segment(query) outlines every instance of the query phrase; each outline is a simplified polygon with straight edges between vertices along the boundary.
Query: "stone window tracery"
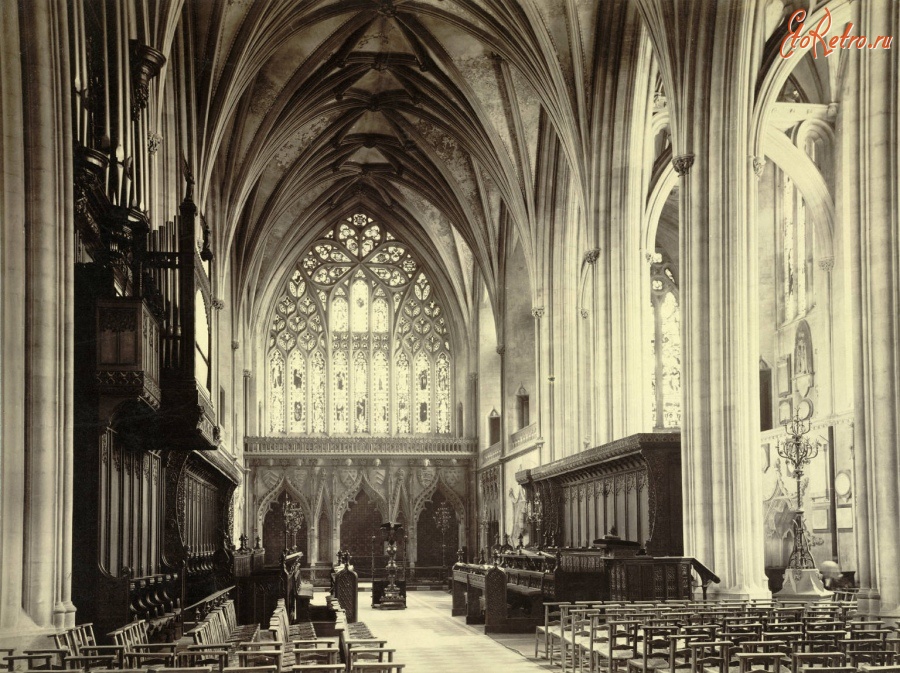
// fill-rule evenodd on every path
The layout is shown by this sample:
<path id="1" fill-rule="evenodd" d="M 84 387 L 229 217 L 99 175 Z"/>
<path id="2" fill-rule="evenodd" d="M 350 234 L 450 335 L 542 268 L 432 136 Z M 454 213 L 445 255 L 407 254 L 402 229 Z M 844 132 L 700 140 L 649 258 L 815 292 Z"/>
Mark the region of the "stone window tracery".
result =
<path id="1" fill-rule="evenodd" d="M 781 208 L 782 262 L 782 302 L 784 322 L 788 322 L 807 313 L 811 304 L 811 294 L 810 263 L 812 247 L 812 229 L 809 225 L 806 205 L 804 199 L 791 178 L 782 172 L 780 203 Z"/>
<path id="2" fill-rule="evenodd" d="M 303 253 L 275 304 L 270 324 L 267 360 L 267 430 L 274 434 L 356 434 L 451 433 L 452 357 L 449 332 L 443 310 L 426 273 L 405 244 L 365 214 L 355 214 L 322 235 Z"/>
<path id="3" fill-rule="evenodd" d="M 654 254 L 651 265 L 651 303 L 653 318 L 653 336 L 651 346 L 651 416 L 655 428 L 679 428 L 681 421 L 681 332 L 680 328 L 681 314 L 674 266 L 659 253 Z"/>

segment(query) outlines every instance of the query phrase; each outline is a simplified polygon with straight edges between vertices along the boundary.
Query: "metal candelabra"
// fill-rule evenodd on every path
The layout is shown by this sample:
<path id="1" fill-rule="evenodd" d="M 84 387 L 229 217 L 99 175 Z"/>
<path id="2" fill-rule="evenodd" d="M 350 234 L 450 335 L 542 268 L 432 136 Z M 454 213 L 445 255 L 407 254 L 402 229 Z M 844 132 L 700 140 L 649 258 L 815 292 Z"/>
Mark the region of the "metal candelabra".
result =
<path id="1" fill-rule="evenodd" d="M 540 551 L 542 547 L 541 526 L 543 519 L 543 506 L 542 502 L 539 498 L 535 498 L 526 502 L 526 518 L 532 525 L 533 540 L 537 540 L 537 547 Z"/>
<path id="2" fill-rule="evenodd" d="M 402 524 L 387 522 L 380 526 L 386 544 L 387 562 L 386 567 L 388 578 L 388 584 L 385 588 L 381 602 L 382 609 L 402 609 L 406 607 L 405 600 L 396 584 L 397 568 L 396 560 L 397 548 L 397 534 L 402 530 Z"/>
<path id="3" fill-rule="evenodd" d="M 819 442 L 813 443 L 804 436 L 809 433 L 811 425 L 810 420 L 802 420 L 796 414 L 791 420 L 783 423 L 788 437 L 780 441 L 777 446 L 778 455 L 792 465 L 797 486 L 797 507 L 792 525 L 794 536 L 793 549 L 787 566 L 791 569 L 815 569 L 816 565 L 810 552 L 810 536 L 804 520 L 802 504 L 802 487 L 801 483 L 804 467 L 819 454 Z"/>
<path id="4" fill-rule="evenodd" d="M 445 564 L 445 552 L 446 534 L 451 525 L 452 519 L 452 511 L 447 502 L 442 502 L 436 509 L 434 515 L 434 521 L 441 534 L 441 567 L 442 577 L 446 577 Z"/>
<path id="5" fill-rule="evenodd" d="M 300 504 L 292 501 L 288 496 L 284 501 L 283 508 L 284 534 L 284 550 L 296 548 L 296 535 L 302 526 L 304 521 L 302 509 Z M 289 534 L 292 542 L 289 548 L 288 542 Z"/>

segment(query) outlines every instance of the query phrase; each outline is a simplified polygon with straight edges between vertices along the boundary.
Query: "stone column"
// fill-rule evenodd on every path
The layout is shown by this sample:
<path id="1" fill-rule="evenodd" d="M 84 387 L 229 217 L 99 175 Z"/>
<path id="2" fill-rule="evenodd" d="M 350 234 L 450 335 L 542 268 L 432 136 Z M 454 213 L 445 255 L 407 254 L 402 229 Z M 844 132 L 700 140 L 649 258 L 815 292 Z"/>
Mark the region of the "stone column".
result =
<path id="1" fill-rule="evenodd" d="M 26 520 L 24 560 L 25 585 L 22 605 L 39 626 L 65 627 L 74 624 L 74 607 L 70 601 L 72 538 L 72 426 L 74 222 L 72 207 L 72 164 L 70 107 L 66 13 L 65 6 L 46 0 L 37 0 L 26 4 L 27 10 L 21 15 L 24 98 L 28 119 L 25 129 L 26 250 L 25 261 L 28 273 L 25 322 L 27 353 L 24 364 L 28 392 L 25 414 L 26 494 Z"/>
<path id="2" fill-rule="evenodd" d="M 508 421 L 506 410 L 506 369 L 505 346 L 502 344 L 497 346 L 496 351 L 500 358 L 500 452 L 500 464 L 503 465 L 507 451 L 509 438 L 507 433 Z M 506 514 L 505 499 L 502 495 L 505 491 L 505 470 L 501 467 L 499 480 L 501 496 L 498 517 L 499 515 L 501 541 L 504 533 L 508 532 L 506 528 Z"/>
<path id="3" fill-rule="evenodd" d="M 712 589 L 721 596 L 754 597 L 767 595 L 759 482 L 761 473 L 759 441 L 757 247 L 756 230 L 747 212 L 750 199 L 749 125 L 756 69 L 752 57 L 756 24 L 753 3 L 694 0 L 678 4 L 654 0 L 640 0 L 639 5 L 648 23 L 672 110 L 674 166 L 680 177 L 680 295 L 682 310 L 683 372 L 682 473 L 686 555 L 693 556 L 716 572 L 723 581 Z"/>
<path id="4" fill-rule="evenodd" d="M 897 570 L 900 547 L 897 522 L 900 511 L 900 489 L 898 485 L 900 438 L 900 401 L 897 372 L 900 361 L 900 232 L 897 141 L 899 108 L 897 79 L 900 74 L 900 53 L 895 49 L 851 51 L 848 73 L 849 91 L 844 103 L 842 162 L 847 171 L 847 236 L 851 270 L 852 326 L 854 337 L 855 424 L 856 520 L 858 546 L 861 611 L 892 619 L 900 617 L 900 577 Z M 875 2 L 853 4 L 854 35 L 900 35 L 897 3 Z"/>
<path id="5" fill-rule="evenodd" d="M 26 397 L 24 360 L 25 342 L 26 261 L 23 254 L 25 247 L 25 185 L 24 148 L 22 140 L 23 116 L 22 70 L 19 34 L 19 4 L 8 2 L 0 13 L 0 75 L 0 189 L 3 195 L 0 206 L 0 332 L 0 416 L 4 420 L 0 426 L 0 515 L 0 615 L 0 634 L 14 634 L 25 626 L 27 618 L 22 611 L 22 566 L 24 533 L 25 463 L 25 404 Z"/>
<path id="6" fill-rule="evenodd" d="M 539 437 L 546 437 L 545 421 L 547 417 L 546 411 L 544 381 L 544 348 L 543 344 L 544 340 L 543 329 L 544 323 L 543 318 L 545 310 L 543 306 L 531 308 L 534 319 L 535 345 L 535 402 L 533 406 L 537 412 L 534 420 L 537 424 Z M 550 456 L 546 454 L 546 443 L 540 448 L 540 464 L 545 464 L 551 460 Z"/>

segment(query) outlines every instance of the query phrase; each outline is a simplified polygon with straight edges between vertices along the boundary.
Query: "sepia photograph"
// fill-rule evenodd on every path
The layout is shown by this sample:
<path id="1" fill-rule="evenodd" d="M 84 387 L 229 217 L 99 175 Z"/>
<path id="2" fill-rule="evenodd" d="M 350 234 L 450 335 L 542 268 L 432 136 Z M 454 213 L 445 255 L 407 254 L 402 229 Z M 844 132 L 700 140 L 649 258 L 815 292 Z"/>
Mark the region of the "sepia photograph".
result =
<path id="1" fill-rule="evenodd" d="M 0 666 L 11 672 L 330 673 L 898 673 L 900 666 L 900 51 L 900 0 L 0 0 Z"/>

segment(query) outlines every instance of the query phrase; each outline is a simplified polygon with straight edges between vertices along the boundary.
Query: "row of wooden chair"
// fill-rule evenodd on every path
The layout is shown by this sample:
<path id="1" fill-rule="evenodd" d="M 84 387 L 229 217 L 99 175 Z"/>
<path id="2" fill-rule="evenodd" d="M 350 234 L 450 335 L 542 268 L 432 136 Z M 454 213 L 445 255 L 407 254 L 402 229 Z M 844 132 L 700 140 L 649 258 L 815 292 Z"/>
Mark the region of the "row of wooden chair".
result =
<path id="1" fill-rule="evenodd" d="M 345 623 L 340 638 L 340 643 L 344 658 L 345 668 L 339 670 L 352 673 L 401 673 L 406 665 L 395 660 L 396 649 L 388 647 L 388 641 L 375 636 L 364 622 Z"/>
<path id="2" fill-rule="evenodd" d="M 578 604 L 552 603 L 545 606 L 545 623 L 537 629 L 535 640 L 535 658 L 543 645 L 543 656 L 564 668 L 616 671 L 625 664 L 629 672 L 689 668 L 697 672 L 718 667 L 722 673 L 727 673 L 729 665 L 750 670 L 760 663 L 777 661 L 776 673 L 782 668 L 789 668 L 795 673 L 808 665 L 835 666 L 835 660 L 824 655 L 840 657 L 839 667 L 863 670 L 895 665 L 900 643 L 894 631 L 879 621 L 861 619 L 845 604 L 835 602 L 788 606 L 767 602 L 742 601 L 716 604 L 676 604 L 587 602 Z"/>

